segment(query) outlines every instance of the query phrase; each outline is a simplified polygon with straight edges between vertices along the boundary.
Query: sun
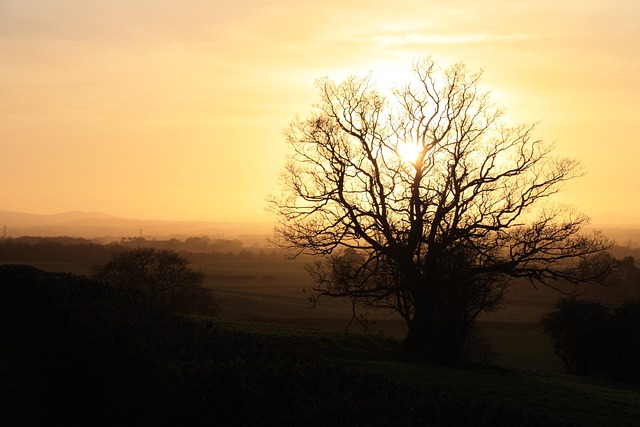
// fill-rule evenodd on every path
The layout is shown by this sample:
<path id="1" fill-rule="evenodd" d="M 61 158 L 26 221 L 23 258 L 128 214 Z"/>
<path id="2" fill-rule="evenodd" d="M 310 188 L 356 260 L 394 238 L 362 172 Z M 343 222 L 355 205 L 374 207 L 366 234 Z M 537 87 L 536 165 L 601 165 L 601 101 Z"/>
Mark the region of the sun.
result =
<path id="1" fill-rule="evenodd" d="M 420 154 L 422 146 L 421 148 L 417 143 L 405 142 L 399 144 L 397 148 L 397 153 L 400 158 L 404 161 L 413 164 L 415 164 Z"/>

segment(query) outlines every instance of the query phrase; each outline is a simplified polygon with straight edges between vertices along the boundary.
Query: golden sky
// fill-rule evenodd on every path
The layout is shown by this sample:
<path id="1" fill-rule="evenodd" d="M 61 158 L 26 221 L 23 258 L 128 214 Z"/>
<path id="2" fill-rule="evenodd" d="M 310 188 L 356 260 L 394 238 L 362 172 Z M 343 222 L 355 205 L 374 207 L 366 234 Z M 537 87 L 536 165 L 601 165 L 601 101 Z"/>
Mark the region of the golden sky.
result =
<path id="1" fill-rule="evenodd" d="M 297 114 L 306 115 L 317 96 L 313 81 L 325 75 L 339 80 L 348 75 L 371 73 L 382 84 L 401 79 L 415 59 L 432 54 L 443 66 L 462 60 L 472 69 L 485 68 L 483 84 L 493 92 L 495 101 L 507 108 L 507 120 L 513 124 L 540 121 L 537 136 L 557 143 L 557 153 L 581 159 L 588 175 L 568 185 L 561 198 L 591 216 L 611 211 L 640 216 L 640 4 L 637 0 L 471 1 L 325 1 L 273 0 L 0 0 L 0 209 L 48 214 L 72 210 L 101 211 L 124 217 L 179 220 L 266 220 L 265 197 L 279 190 L 275 180 L 287 149 L 281 132 Z"/>

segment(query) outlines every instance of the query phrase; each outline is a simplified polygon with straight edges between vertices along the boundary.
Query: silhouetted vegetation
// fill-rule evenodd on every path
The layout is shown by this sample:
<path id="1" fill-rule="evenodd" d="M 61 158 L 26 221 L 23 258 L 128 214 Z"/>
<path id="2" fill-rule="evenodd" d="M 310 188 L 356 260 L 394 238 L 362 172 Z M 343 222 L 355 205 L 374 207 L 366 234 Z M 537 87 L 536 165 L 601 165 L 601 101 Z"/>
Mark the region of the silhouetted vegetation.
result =
<path id="1" fill-rule="evenodd" d="M 624 382 L 640 384 L 640 367 L 637 363 L 640 359 L 640 299 L 627 299 L 612 307 L 596 300 L 580 300 L 573 296 L 558 301 L 554 310 L 543 317 L 541 321 L 544 331 L 553 341 L 556 354 L 562 359 L 567 373 L 578 375 L 593 375 Z"/>
<path id="2" fill-rule="evenodd" d="M 87 239 L 62 237 L 50 238 L 24 236 L 17 238 L 9 238 L 0 240 L 0 261 L 7 262 L 77 262 L 89 265 L 105 262 L 110 258 L 112 253 L 118 251 L 119 247 L 115 244 L 105 245 L 93 242 Z"/>
<path id="3" fill-rule="evenodd" d="M 604 283 L 608 289 L 600 292 L 604 298 L 610 299 L 615 298 L 616 300 L 632 298 L 640 298 L 640 269 L 636 265 L 635 258 L 623 252 L 620 260 L 612 256 L 615 268 L 612 274 L 606 278 Z M 617 252 L 621 252 L 619 248 L 615 248 Z M 628 251 L 631 253 L 635 253 L 635 251 Z"/>
<path id="4" fill-rule="evenodd" d="M 97 279 L 115 288 L 124 289 L 139 300 L 159 305 L 174 311 L 207 315 L 215 315 L 217 306 L 210 289 L 203 288 L 204 273 L 190 269 L 188 265 L 189 261 L 175 252 L 167 249 L 137 248 L 114 254 L 111 260 L 105 264 L 96 265 L 92 270 Z"/>
<path id="5" fill-rule="evenodd" d="M 557 193 L 565 182 L 582 175 L 577 160 L 553 157 L 553 147 L 534 138 L 534 124 L 509 127 L 501 123 L 502 112 L 481 88 L 481 73 L 470 73 L 460 62 L 442 71 L 431 57 L 414 63 L 412 81 L 398 86 L 388 98 L 376 89 L 371 77 L 351 77 L 338 84 L 325 78 L 317 83 L 320 100 L 307 117 L 294 120 L 285 133 L 291 152 L 281 174 L 282 193 L 272 198 L 269 205 L 280 218 L 275 240 L 293 256 L 303 253 L 325 257 L 310 269 L 319 295 L 346 298 L 356 307 L 392 309 L 405 319 L 408 331 L 404 346 L 413 356 L 450 364 L 458 364 L 478 313 L 497 309 L 513 278 L 526 278 L 535 283 L 551 286 L 558 280 L 578 283 L 601 279 L 603 271 L 590 270 L 591 276 L 578 268 L 579 261 L 608 248 L 609 242 L 600 233 L 582 234 L 589 218 L 564 207 L 541 206 L 548 197 Z M 406 148 L 413 153 L 410 157 L 402 153 Z"/>
<path id="6" fill-rule="evenodd" d="M 142 304 L 128 291 L 74 275 L 44 272 L 28 266 L 2 265 L 0 269 L 0 350 L 2 354 L 0 393 L 3 423 L 7 425 L 384 425 L 409 425 L 539 426 L 566 425 L 545 414 L 531 414 L 428 387 L 409 386 L 347 365 L 332 357 L 334 350 L 306 347 L 296 340 L 243 332 L 220 326 L 210 319 L 191 320 L 150 304 Z"/>
<path id="7" fill-rule="evenodd" d="M 183 242 L 176 240 L 148 240 L 141 238 L 128 239 L 117 243 L 104 244 L 96 243 L 88 239 L 64 237 L 45 237 L 25 236 L 14 238 L 0 239 L 0 262 L 59 262 L 84 264 L 89 266 L 107 262 L 115 254 L 131 249 L 141 248 L 166 249 L 178 252 L 192 262 L 203 262 L 227 259 L 282 258 L 281 250 L 258 248 L 243 248 L 242 243 L 236 240 L 216 239 L 211 239 L 200 237 L 188 238 Z M 193 245 L 193 240 L 200 243 Z"/>
<path id="8" fill-rule="evenodd" d="M 143 248 L 168 249 L 180 252 L 205 253 L 237 253 L 245 249 L 242 242 L 236 239 L 231 240 L 219 238 L 215 239 L 205 236 L 194 237 L 187 237 L 183 242 L 177 239 L 163 240 L 149 240 L 142 237 L 129 238 L 125 238 L 121 240 L 120 244 L 128 248 Z"/>

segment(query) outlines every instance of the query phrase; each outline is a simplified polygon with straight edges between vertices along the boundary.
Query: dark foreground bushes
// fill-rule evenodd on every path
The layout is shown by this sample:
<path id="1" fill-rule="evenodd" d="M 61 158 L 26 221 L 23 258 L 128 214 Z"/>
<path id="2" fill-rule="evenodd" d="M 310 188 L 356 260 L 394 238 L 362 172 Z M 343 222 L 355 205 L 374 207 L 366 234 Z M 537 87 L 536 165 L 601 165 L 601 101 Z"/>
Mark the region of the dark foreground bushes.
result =
<path id="1" fill-rule="evenodd" d="M 541 321 L 544 331 L 553 341 L 555 352 L 563 361 L 566 373 L 578 375 L 591 375 L 634 384 L 640 384 L 640 303 L 639 299 L 627 299 L 612 307 L 596 300 L 581 300 L 574 297 L 568 297 L 558 301 L 554 310 L 543 317 Z"/>
<path id="2" fill-rule="evenodd" d="M 139 302 L 124 292 L 78 276 L 46 273 L 25 266 L 0 266 L 0 410 L 4 425 L 186 425 L 323 425 L 510 425 L 529 426 L 558 425 L 544 415 L 535 416 L 434 390 L 405 386 L 384 378 L 348 368 L 335 359 L 327 358 L 287 341 L 225 329 L 210 321 L 196 322 Z"/>

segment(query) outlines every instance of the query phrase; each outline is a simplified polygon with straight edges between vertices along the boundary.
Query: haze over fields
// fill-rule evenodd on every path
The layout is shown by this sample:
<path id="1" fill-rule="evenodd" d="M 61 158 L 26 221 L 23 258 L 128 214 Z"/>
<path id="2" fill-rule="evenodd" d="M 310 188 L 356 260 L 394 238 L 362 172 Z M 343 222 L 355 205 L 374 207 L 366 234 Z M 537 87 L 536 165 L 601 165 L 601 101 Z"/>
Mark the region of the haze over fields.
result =
<path id="1" fill-rule="evenodd" d="M 49 215 L 41 215 L 0 210 L 0 231 L 4 237 L 15 237 L 28 235 L 45 237 L 66 236 L 89 238 L 102 238 L 106 242 L 123 238 L 138 237 L 143 237 L 155 239 L 165 239 L 198 236 L 203 236 L 239 239 L 247 246 L 256 244 L 261 246 L 265 246 L 267 236 L 271 234 L 274 225 L 269 222 L 237 222 L 229 221 L 225 222 L 203 221 L 166 221 L 150 219 L 130 218 L 122 218 L 99 212 L 85 212 L 73 211 Z"/>
<path id="2" fill-rule="evenodd" d="M 580 158 L 588 175 L 567 185 L 559 199 L 594 217 L 610 211 L 638 217 L 640 209 L 637 187 L 640 177 L 637 161 L 640 156 L 638 109 L 640 102 L 640 4 L 636 0 L 507 2 L 499 1 L 407 1 L 301 2 L 289 0 L 263 1 L 123 1 L 3 0 L 0 4 L 0 173 L 2 210 L 50 215 L 68 211 L 108 212 L 119 217 L 183 221 L 273 221 L 263 210 L 266 196 L 279 191 L 276 177 L 286 154 L 282 131 L 297 114 L 306 115 L 318 96 L 313 80 L 325 76 L 339 80 L 348 75 L 372 75 L 384 88 L 404 78 L 413 60 L 430 54 L 444 66 L 460 60 L 474 70 L 485 67 L 484 84 L 507 111 L 506 120 L 511 124 L 540 121 L 536 136 L 557 143 L 557 154 Z"/>
<path id="3" fill-rule="evenodd" d="M 247 246 L 266 246 L 268 237 L 273 233 L 274 223 L 269 221 L 169 221 L 150 218 L 123 218 L 100 212 L 88 212 L 72 211 L 48 215 L 42 215 L 0 210 L 0 236 L 15 237 L 27 235 L 48 237 L 67 236 L 102 239 L 106 242 L 131 237 L 143 237 L 155 239 L 181 238 L 195 236 L 206 236 L 240 240 Z M 594 217 L 591 228 L 600 230 L 619 245 L 633 248 L 640 247 L 640 218 L 616 213 L 608 213 Z"/>

